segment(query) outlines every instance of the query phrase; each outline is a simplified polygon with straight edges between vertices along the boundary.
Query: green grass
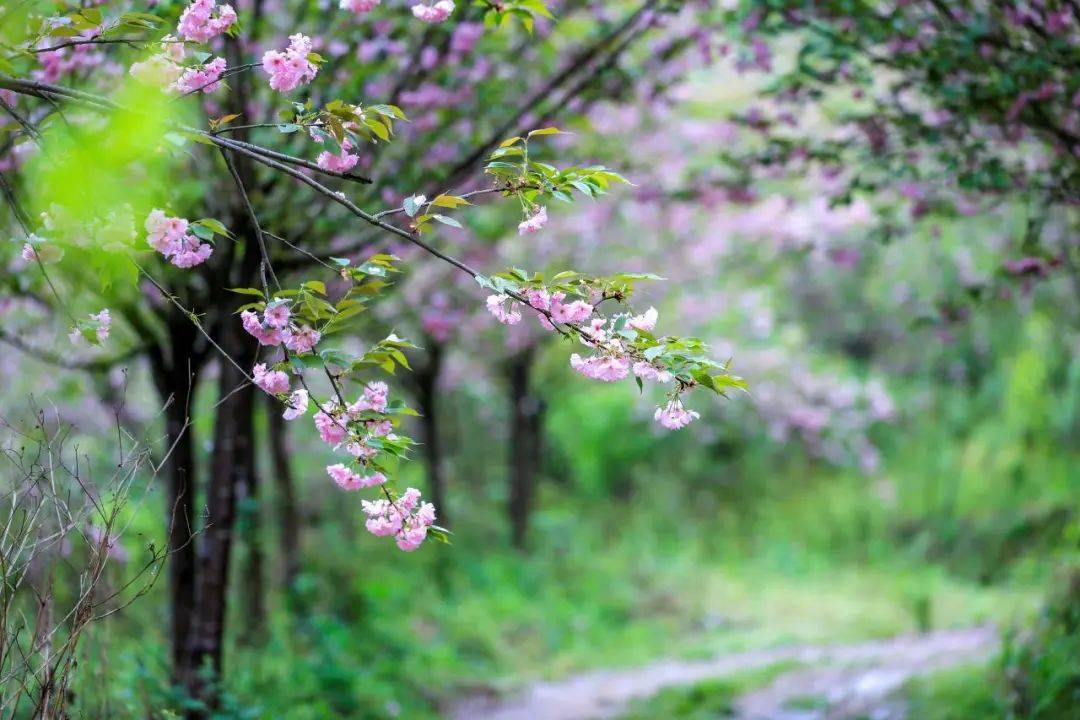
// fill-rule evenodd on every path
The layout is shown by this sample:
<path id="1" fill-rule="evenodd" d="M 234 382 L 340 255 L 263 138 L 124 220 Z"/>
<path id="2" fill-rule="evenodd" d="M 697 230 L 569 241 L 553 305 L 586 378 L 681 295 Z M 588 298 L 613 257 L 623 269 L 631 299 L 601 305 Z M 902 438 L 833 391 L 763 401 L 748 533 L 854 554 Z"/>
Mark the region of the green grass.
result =
<path id="1" fill-rule="evenodd" d="M 667 688 L 648 699 L 635 701 L 620 720 L 654 720 L 658 718 L 673 720 L 713 720 L 717 718 L 734 715 L 735 711 L 734 701 L 742 694 L 768 685 L 779 676 L 798 668 L 802 665 L 793 661 L 786 661 L 722 678 L 706 680 L 689 686 Z"/>
<path id="2" fill-rule="evenodd" d="M 997 683 L 992 680 L 990 669 L 982 665 L 971 665 L 956 668 L 914 679 L 906 685 L 904 692 L 909 704 L 909 716 L 923 720 L 999 720 L 1007 715 L 1005 707 L 1000 698 Z"/>

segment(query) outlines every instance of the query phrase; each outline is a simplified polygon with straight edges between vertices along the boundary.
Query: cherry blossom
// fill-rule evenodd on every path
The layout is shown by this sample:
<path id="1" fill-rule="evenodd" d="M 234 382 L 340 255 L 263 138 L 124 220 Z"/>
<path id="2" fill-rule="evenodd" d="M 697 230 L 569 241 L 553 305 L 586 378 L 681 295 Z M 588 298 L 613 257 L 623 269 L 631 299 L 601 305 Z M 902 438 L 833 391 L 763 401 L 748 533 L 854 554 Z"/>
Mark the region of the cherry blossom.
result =
<path id="1" fill-rule="evenodd" d="M 369 475 L 363 475 L 354 471 L 343 464 L 337 463 L 326 468 L 328 474 L 341 489 L 349 491 L 379 486 L 385 484 L 387 480 L 386 476 L 380 472 L 376 472 Z"/>
<path id="2" fill-rule="evenodd" d="M 147 240 L 150 246 L 169 259 L 174 266 L 182 268 L 194 267 L 206 261 L 212 253 L 212 246 L 202 242 L 193 234 L 188 234 L 189 223 L 186 219 L 166 216 L 164 212 L 155 208 L 147 217 L 144 226 L 148 234 Z"/>
<path id="3" fill-rule="evenodd" d="M 380 381 L 376 381 L 367 384 L 360 399 L 355 403 L 347 407 L 351 414 L 358 414 L 367 410 L 372 410 L 378 412 L 385 412 L 387 408 L 389 388 L 386 383 Z"/>
<path id="4" fill-rule="evenodd" d="M 340 420 L 332 415 L 327 413 L 326 410 L 333 412 L 336 408 L 336 404 L 331 403 L 327 403 L 324 408 L 315 414 L 313 420 L 321 439 L 326 443 L 330 445 L 336 445 L 345 440 L 348 436 L 348 430 Z"/>
<path id="5" fill-rule="evenodd" d="M 270 77 L 269 85 L 272 89 L 281 92 L 288 92 L 303 84 L 310 82 L 317 75 L 318 67 L 307 59 L 312 50 L 312 41 L 308 36 L 298 33 L 289 37 L 290 43 L 286 51 L 267 50 L 262 57 L 262 68 Z"/>
<path id="6" fill-rule="evenodd" d="M 665 405 L 657 408 L 654 414 L 654 419 L 664 427 L 671 430 L 681 429 L 700 416 L 696 411 L 689 411 L 684 408 L 680 398 L 676 397 Z"/>
<path id="7" fill-rule="evenodd" d="M 593 306 L 586 302 L 579 300 L 564 304 L 556 300 L 552 300 L 550 311 L 552 319 L 556 322 L 567 324 L 579 324 L 590 318 L 593 312 Z"/>
<path id="8" fill-rule="evenodd" d="M 658 312 L 654 307 L 650 307 L 646 312 L 640 315 L 634 316 L 628 319 L 627 324 L 634 329 L 646 332 L 652 332 L 655 328 L 658 318 Z"/>
<path id="9" fill-rule="evenodd" d="M 533 234 L 542 229 L 548 220 L 547 207 L 542 205 L 535 213 L 524 220 L 518 225 L 519 235 Z"/>
<path id="10" fill-rule="evenodd" d="M 508 295 L 502 294 L 490 295 L 486 300 L 486 306 L 490 313 L 500 322 L 507 325 L 514 325 L 520 322 L 522 316 L 520 310 L 515 306 L 514 302 Z"/>
<path id="11" fill-rule="evenodd" d="M 290 389 L 290 385 L 288 377 L 286 373 L 281 371 L 268 370 L 266 363 L 260 363 L 253 367 L 252 374 L 255 384 L 269 394 L 273 395 L 289 393 Z"/>
<path id="12" fill-rule="evenodd" d="M 302 325 L 295 329 L 287 328 L 282 331 L 282 337 L 287 348 L 298 354 L 305 354 L 311 352 L 314 347 L 318 342 L 321 336 L 319 332 L 308 326 Z"/>
<path id="13" fill-rule="evenodd" d="M 631 362 L 629 358 L 612 355 L 600 355 L 584 358 L 574 352 L 570 359 L 570 364 L 573 369 L 592 379 L 608 382 L 613 382 L 627 378 L 630 371 Z"/>
<path id="14" fill-rule="evenodd" d="M 276 346 L 281 344 L 283 340 L 282 331 L 276 328 L 264 324 L 259 318 L 258 314 L 250 310 L 246 310 L 241 313 L 241 319 L 244 329 L 258 340 L 260 344 L 270 346 Z"/>
<path id="15" fill-rule="evenodd" d="M 340 0 L 339 5 L 340 9 L 350 11 L 360 15 L 371 11 L 381 4 L 381 0 Z"/>
<path id="16" fill-rule="evenodd" d="M 225 58 L 217 57 L 200 67 L 187 68 L 176 81 L 174 86 L 177 91 L 184 94 L 197 92 L 212 93 L 220 87 L 219 79 L 227 67 Z"/>
<path id="17" fill-rule="evenodd" d="M 221 5 L 216 16 L 213 14 L 216 4 L 215 0 L 194 0 L 181 14 L 178 25 L 178 37 L 196 42 L 203 43 L 227 31 L 237 20 L 236 11 L 229 5 Z"/>
<path id="18" fill-rule="evenodd" d="M 347 138 L 342 141 L 340 153 L 333 153 L 329 151 L 324 151 L 320 153 L 317 159 L 317 163 L 320 168 L 332 172 L 344 173 L 352 169 L 358 162 L 359 156 L 348 151 L 353 148 L 352 142 Z"/>
<path id="19" fill-rule="evenodd" d="M 403 550 L 409 552 L 416 550 L 427 537 L 428 529 L 435 522 L 435 507 L 429 503 L 420 503 L 421 493 L 414 488 L 408 488 L 402 496 L 395 502 L 385 499 L 373 501 L 362 501 L 362 508 L 367 518 L 365 525 L 368 531 L 377 536 L 395 536 L 398 547 Z"/>
<path id="20" fill-rule="evenodd" d="M 412 6 L 412 12 L 415 17 L 420 20 L 427 23 L 440 23 L 445 21 L 453 12 L 455 8 L 455 3 L 450 0 L 440 0 L 431 6 L 420 3 Z"/>
<path id="21" fill-rule="evenodd" d="M 297 389 L 289 396 L 286 409 L 283 413 L 283 419 L 291 421 L 307 413 L 309 403 L 309 395 L 306 389 Z"/>
<path id="22" fill-rule="evenodd" d="M 268 304 L 264 311 L 263 320 L 269 327 L 281 329 L 286 327 L 291 316 L 291 312 L 288 303 L 284 301 L 276 301 Z"/>
<path id="23" fill-rule="evenodd" d="M 665 383 L 669 382 L 674 378 L 670 371 L 659 368 L 649 362 L 641 361 L 633 363 L 632 370 L 635 376 L 643 379 L 652 380 L 661 383 Z"/>

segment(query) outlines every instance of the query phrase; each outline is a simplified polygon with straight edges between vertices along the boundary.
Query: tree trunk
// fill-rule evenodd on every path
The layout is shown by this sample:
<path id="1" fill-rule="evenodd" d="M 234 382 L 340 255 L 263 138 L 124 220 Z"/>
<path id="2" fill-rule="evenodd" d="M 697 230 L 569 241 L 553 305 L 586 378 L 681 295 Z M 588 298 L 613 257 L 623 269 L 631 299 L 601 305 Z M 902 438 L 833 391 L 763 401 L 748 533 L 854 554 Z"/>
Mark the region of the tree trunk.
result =
<path id="1" fill-rule="evenodd" d="M 535 491 L 535 480 L 541 457 L 541 435 L 543 401 L 531 391 L 531 371 L 533 352 L 529 349 L 511 359 L 507 367 L 509 397 L 511 413 L 511 427 L 509 469 L 508 515 L 511 528 L 511 540 L 515 548 L 522 549 L 526 546 L 529 522 Z"/>
<path id="2" fill-rule="evenodd" d="M 437 510 L 439 518 L 438 523 L 445 527 L 449 527 L 449 515 L 446 503 L 445 471 L 443 454 L 438 429 L 438 383 L 443 357 L 443 347 L 432 341 L 428 355 L 428 360 L 425 366 L 417 369 L 414 378 L 418 390 L 417 395 L 420 414 L 420 432 L 429 485 L 430 498 Z"/>
<path id="3" fill-rule="evenodd" d="M 269 446 L 273 468 L 273 475 L 277 492 L 278 523 L 280 530 L 281 552 L 283 563 L 283 581 L 286 597 L 291 603 L 296 601 L 296 580 L 299 573 L 300 553 L 300 517 L 289 456 L 287 426 L 282 416 L 280 405 L 267 397 Z"/>
<path id="4" fill-rule="evenodd" d="M 218 705 L 218 689 L 223 673 L 223 657 L 231 556 L 235 531 L 237 498 L 244 488 L 253 488 L 255 483 L 254 414 L 255 388 L 248 383 L 245 373 L 253 366 L 259 348 L 232 313 L 232 302 L 223 298 L 213 299 L 216 318 L 214 333 L 220 349 L 228 357 L 219 357 L 219 403 L 216 407 L 214 438 L 206 496 L 207 523 L 199 542 L 194 615 L 183 668 L 184 684 L 191 697 L 201 701 L 204 707 L 187 713 L 190 718 L 206 718 Z M 223 244 L 219 266 L 227 286 L 249 286 L 259 282 L 260 248 L 262 240 L 237 187 L 230 186 L 228 195 L 233 201 L 227 213 L 236 240 Z M 251 162 L 240 156 L 232 156 L 237 175 L 249 194 L 256 185 Z M 231 99 L 236 113 L 247 107 L 248 89 L 246 76 L 237 76 Z M 231 65 L 239 65 L 241 54 L 237 39 L 227 37 L 224 49 Z M 240 133 L 237 139 L 246 139 L 246 134 Z"/>
<path id="5" fill-rule="evenodd" d="M 253 432 L 254 389 L 230 362 L 222 359 L 219 380 L 219 397 L 226 398 L 217 408 L 207 496 L 207 523 L 200 540 L 195 598 L 197 610 L 193 619 L 187 652 L 184 659 L 184 683 L 190 695 L 212 708 L 216 706 L 215 686 L 222 676 L 223 655 L 230 560 L 235 528 L 237 495 L 240 488 L 253 486 L 255 467 Z M 224 322 L 218 343 L 242 367 L 251 367 L 256 348 L 237 323 Z M 194 711 L 189 717 L 206 717 L 205 711 Z"/>
<path id="6" fill-rule="evenodd" d="M 170 326 L 168 356 L 163 352 L 152 352 L 151 359 L 156 383 L 162 402 L 167 404 L 165 411 L 167 449 L 167 487 L 165 517 L 168 539 L 168 582 L 171 656 L 174 681 L 179 681 L 195 606 L 195 547 L 193 538 L 196 522 L 197 471 L 193 427 L 189 427 L 189 407 L 194 395 L 201 362 L 200 355 L 190 351 L 195 341 L 195 329 L 185 320 Z"/>
<path id="7" fill-rule="evenodd" d="M 241 579 L 241 588 L 244 626 L 243 631 L 243 639 L 250 645 L 258 642 L 265 626 L 265 589 L 263 565 L 261 507 L 258 473 L 253 471 L 246 479 L 245 484 L 238 488 L 240 494 L 239 503 L 240 527 L 246 553 Z"/>

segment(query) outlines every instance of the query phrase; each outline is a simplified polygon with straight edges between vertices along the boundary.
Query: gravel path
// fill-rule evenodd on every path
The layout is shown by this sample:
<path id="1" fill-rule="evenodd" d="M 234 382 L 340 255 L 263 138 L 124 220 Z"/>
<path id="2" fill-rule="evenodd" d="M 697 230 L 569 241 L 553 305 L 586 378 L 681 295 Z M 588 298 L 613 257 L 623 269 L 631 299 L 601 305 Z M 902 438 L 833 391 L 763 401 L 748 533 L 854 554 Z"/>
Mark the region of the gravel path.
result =
<path id="1" fill-rule="evenodd" d="M 804 645 L 728 654 L 704 661 L 662 661 L 638 668 L 584 673 L 559 681 L 537 683 L 510 697 L 477 696 L 465 698 L 449 706 L 446 717 L 455 720 L 593 720 L 617 717 L 631 699 L 649 697 L 665 687 L 683 685 L 763 667 L 782 661 L 793 661 L 809 666 L 783 675 L 767 687 L 740 697 L 736 704 L 738 720 L 836 720 L 865 716 L 878 720 L 898 720 L 904 717 L 904 707 L 889 697 L 910 678 L 920 674 L 989 657 L 997 645 L 997 635 L 992 627 L 973 627 L 845 645 Z"/>

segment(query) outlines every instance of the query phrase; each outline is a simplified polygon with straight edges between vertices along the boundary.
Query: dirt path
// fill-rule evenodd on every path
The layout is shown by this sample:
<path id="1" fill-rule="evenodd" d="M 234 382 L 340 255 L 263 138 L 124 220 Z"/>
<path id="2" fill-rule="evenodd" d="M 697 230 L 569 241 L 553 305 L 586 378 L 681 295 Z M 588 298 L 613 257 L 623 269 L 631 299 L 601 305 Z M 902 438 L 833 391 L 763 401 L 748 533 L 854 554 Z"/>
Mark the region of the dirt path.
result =
<path id="1" fill-rule="evenodd" d="M 903 707 L 889 698 L 902 684 L 915 675 L 988 657 L 996 647 L 998 637 L 990 626 L 899 637 L 850 645 L 805 645 L 729 654 L 705 661 L 663 661 L 638 668 L 584 673 L 561 681 L 536 683 L 515 696 L 503 698 L 471 697 L 454 704 L 445 716 L 457 720 L 590 720 L 617 717 L 631 700 L 652 695 L 665 687 L 688 684 L 766 666 L 783 661 L 794 661 L 809 666 L 780 676 L 772 685 L 739 698 L 736 705 L 739 720 L 830 720 L 868 715 L 876 720 L 903 718 Z"/>

